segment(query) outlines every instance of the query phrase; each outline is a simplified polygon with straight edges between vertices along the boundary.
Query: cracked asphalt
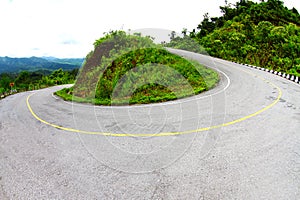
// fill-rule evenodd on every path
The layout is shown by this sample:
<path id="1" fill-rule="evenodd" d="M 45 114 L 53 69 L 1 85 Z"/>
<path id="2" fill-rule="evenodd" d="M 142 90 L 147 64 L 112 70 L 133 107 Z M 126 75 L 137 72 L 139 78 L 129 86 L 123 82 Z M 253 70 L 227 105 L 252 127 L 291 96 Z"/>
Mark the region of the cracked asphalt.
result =
<path id="1" fill-rule="evenodd" d="M 58 86 L 37 91 L 14 94 L 0 101 L 0 199 L 300 199 L 300 86 L 280 77 L 268 73 L 229 62 L 179 50 L 170 50 L 187 57 L 194 59 L 207 66 L 218 70 L 221 78 L 219 85 L 210 91 L 196 96 L 171 102 L 142 106 L 104 107 L 65 102 L 51 94 L 64 86 Z M 27 101 L 28 95 L 32 95 L 28 101 L 33 111 L 43 122 L 35 118 L 28 108 Z M 256 113 L 275 102 L 279 96 L 278 102 L 262 112 Z M 118 136 L 104 135 L 100 133 L 118 133 Z M 216 127 L 204 131 L 205 127 Z M 163 137 L 159 133 L 169 133 Z M 230 122 L 234 122 L 229 125 L 221 126 Z M 59 126 L 53 128 L 50 124 Z M 124 137 L 120 134 L 130 134 Z M 64 130 L 59 127 L 68 128 Z M 182 134 L 172 134 L 177 132 Z"/>

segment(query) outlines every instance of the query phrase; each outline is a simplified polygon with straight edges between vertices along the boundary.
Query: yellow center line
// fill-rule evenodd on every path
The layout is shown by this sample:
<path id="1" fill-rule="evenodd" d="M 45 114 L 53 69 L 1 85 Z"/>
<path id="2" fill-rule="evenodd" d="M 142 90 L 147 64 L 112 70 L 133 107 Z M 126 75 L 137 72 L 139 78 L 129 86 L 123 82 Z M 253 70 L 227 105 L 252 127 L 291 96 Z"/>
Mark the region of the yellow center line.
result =
<path id="1" fill-rule="evenodd" d="M 242 70 L 240 70 L 253 76 L 256 76 L 262 80 L 266 83 L 274 87 L 278 90 L 278 95 L 276 99 L 270 104 L 254 113 L 248 115 L 238 119 L 225 123 L 218 125 L 191 130 L 174 132 L 164 132 L 153 134 L 139 133 L 135 134 L 121 133 L 99 132 L 87 131 L 70 128 L 65 127 L 54 124 L 53 124 L 42 119 L 34 112 L 31 106 L 29 101 L 31 97 L 34 93 L 29 95 L 26 100 L 27 106 L 30 112 L 33 116 L 35 118 L 39 121 L 45 124 L 58 129 L 70 132 L 93 135 L 113 136 L 116 137 L 126 137 L 130 136 L 139 137 L 143 137 L 164 136 L 169 136 L 180 135 L 199 132 L 208 131 L 210 130 L 228 126 L 244 121 L 248 119 L 256 116 L 269 109 L 279 102 L 279 101 L 282 96 L 282 92 L 280 88 L 272 82 L 268 81 L 262 77 L 252 73 Z"/>

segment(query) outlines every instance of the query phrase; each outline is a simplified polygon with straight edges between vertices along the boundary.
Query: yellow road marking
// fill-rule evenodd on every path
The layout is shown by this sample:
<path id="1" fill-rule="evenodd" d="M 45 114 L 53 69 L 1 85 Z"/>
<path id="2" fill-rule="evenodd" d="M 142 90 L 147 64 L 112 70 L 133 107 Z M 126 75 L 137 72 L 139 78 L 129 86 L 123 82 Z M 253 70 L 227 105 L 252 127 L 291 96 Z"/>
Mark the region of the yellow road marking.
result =
<path id="1" fill-rule="evenodd" d="M 265 111 L 269 109 L 279 102 L 279 101 L 282 96 L 282 92 L 280 88 L 278 86 L 271 82 L 255 74 L 255 76 L 256 76 L 268 84 L 274 87 L 278 90 L 278 95 L 276 99 L 270 104 L 262 109 L 256 112 L 241 118 L 225 123 L 218 125 L 192 130 L 183 131 L 175 132 L 165 132 L 154 134 L 147 134 L 143 133 L 135 134 L 113 133 L 105 132 L 99 132 L 87 131 L 70 128 L 64 127 L 57 125 L 53 124 L 42 119 L 34 112 L 29 102 L 30 98 L 34 93 L 28 96 L 26 101 L 27 105 L 28 108 L 31 114 L 39 121 L 45 124 L 53 127 L 59 129 L 70 132 L 81 133 L 81 134 L 100 135 L 107 136 L 124 137 L 133 136 L 138 137 L 165 136 L 169 136 L 180 135 L 199 132 L 208 131 L 210 130 L 228 126 L 231 125 L 244 121 L 248 119 L 256 116 Z M 247 72 L 243 70 L 240 71 L 243 71 L 249 74 L 254 75 L 253 73 Z"/>

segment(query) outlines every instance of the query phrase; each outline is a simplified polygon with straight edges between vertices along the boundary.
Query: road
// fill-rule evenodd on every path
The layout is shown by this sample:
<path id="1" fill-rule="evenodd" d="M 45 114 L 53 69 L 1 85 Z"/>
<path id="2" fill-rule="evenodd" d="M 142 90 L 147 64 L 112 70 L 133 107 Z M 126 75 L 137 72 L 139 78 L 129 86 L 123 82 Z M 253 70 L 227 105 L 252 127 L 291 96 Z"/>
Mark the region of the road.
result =
<path id="1" fill-rule="evenodd" d="M 300 199 L 300 86 L 278 76 L 272 74 L 229 62 L 183 51 L 173 50 L 177 53 L 196 60 L 217 70 L 220 74 L 221 80 L 218 86 L 212 90 L 199 95 L 171 102 L 150 105 L 134 106 L 109 107 L 86 105 L 65 102 L 51 94 L 64 86 L 59 86 L 31 92 L 15 94 L 0 101 L 0 199 Z"/>

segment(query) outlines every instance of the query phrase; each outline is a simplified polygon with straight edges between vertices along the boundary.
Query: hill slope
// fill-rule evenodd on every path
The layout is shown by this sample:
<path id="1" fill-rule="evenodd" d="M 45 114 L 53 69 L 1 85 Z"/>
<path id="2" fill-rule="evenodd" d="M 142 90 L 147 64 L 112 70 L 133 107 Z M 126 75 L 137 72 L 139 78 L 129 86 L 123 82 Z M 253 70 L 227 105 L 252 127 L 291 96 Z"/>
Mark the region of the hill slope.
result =
<path id="1" fill-rule="evenodd" d="M 38 70 L 45 69 L 52 71 L 61 68 L 65 70 L 71 70 L 77 68 L 79 68 L 84 59 L 83 58 L 73 59 L 65 59 L 51 58 L 51 59 L 35 57 L 25 58 L 0 57 L 0 74 L 3 73 L 13 73 L 23 71 L 34 71 Z"/>
<path id="2" fill-rule="evenodd" d="M 217 72 L 202 66 L 198 63 L 194 63 L 179 56 L 171 53 L 157 45 L 148 37 L 142 37 L 138 35 L 128 35 L 122 31 L 113 31 L 95 42 L 95 49 L 87 57 L 73 88 L 63 90 L 55 93 L 67 100 L 76 100 L 82 102 L 106 105 L 134 104 L 160 102 L 166 101 L 193 95 L 207 90 L 215 86 L 219 79 Z"/>

